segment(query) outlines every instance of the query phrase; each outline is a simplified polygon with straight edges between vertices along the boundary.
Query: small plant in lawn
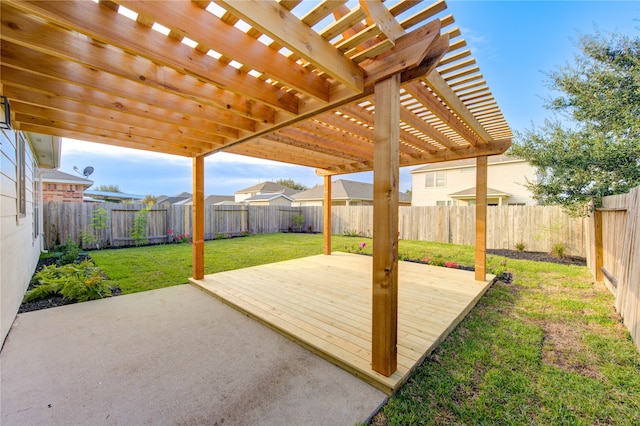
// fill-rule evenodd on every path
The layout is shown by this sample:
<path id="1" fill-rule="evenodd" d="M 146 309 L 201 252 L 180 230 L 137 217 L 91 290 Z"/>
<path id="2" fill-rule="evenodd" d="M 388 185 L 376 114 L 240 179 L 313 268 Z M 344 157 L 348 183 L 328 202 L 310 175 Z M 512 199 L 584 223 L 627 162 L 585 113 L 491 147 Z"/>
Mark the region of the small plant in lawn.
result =
<path id="1" fill-rule="evenodd" d="M 507 272 L 507 259 L 501 259 L 490 257 L 487 260 L 487 271 L 492 274 L 498 277 L 502 275 Z"/>
<path id="2" fill-rule="evenodd" d="M 523 252 L 525 249 L 525 244 L 522 242 L 515 244 L 516 251 L 517 250 L 519 252 Z"/>
<path id="3" fill-rule="evenodd" d="M 364 242 L 360 242 L 358 245 L 358 246 L 353 245 L 349 246 L 345 246 L 346 251 L 349 253 L 353 253 L 362 254 L 365 247 L 366 247 L 366 243 Z"/>
<path id="4" fill-rule="evenodd" d="M 457 263 L 454 261 L 446 261 L 445 263 L 445 267 L 450 268 L 457 269 L 458 267 Z"/>
<path id="5" fill-rule="evenodd" d="M 214 239 L 226 239 L 228 238 L 227 234 L 223 233 L 215 233 L 214 235 Z"/>
<path id="6" fill-rule="evenodd" d="M 358 237 L 363 236 L 360 234 L 362 233 L 355 230 L 345 230 L 343 233 L 344 236 L 349 237 Z"/>
<path id="7" fill-rule="evenodd" d="M 561 258 L 564 257 L 565 248 L 565 244 L 561 242 L 557 242 L 559 243 L 554 244 L 551 251 L 551 254 L 555 257 Z"/>
<path id="8" fill-rule="evenodd" d="M 46 266 L 33 277 L 39 283 L 33 289 L 26 292 L 23 301 L 27 302 L 56 294 L 60 295 L 69 300 L 79 302 L 112 296 L 111 288 L 113 287 L 113 283 L 106 279 L 101 269 L 96 267 L 92 262 L 87 260 L 79 264 L 52 265 Z"/>

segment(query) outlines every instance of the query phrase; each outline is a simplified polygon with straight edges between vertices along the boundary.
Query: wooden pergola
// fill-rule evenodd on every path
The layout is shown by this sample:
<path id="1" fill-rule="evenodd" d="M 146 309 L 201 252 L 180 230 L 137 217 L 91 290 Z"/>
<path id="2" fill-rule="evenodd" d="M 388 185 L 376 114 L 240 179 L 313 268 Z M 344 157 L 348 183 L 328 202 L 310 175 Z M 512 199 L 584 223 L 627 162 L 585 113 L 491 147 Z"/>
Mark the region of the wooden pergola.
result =
<path id="1" fill-rule="evenodd" d="M 189 157 L 193 159 L 193 277 L 198 280 L 204 276 L 204 158 L 222 151 L 312 167 L 325 178 L 325 254 L 331 254 L 331 175 L 374 170 L 373 320 L 372 369 L 388 376 L 396 369 L 397 315 L 398 167 L 477 157 L 476 280 L 485 280 L 486 156 L 503 153 L 511 144 L 512 134 L 450 14 L 446 16 L 444 0 L 433 3 L 412 0 L 347 2 L 343 0 L 304 2 L 297 0 L 215 0 L 143 1 L 131 0 L 28 1 L 1 0 L 1 91 L 10 100 L 14 129 Z"/>

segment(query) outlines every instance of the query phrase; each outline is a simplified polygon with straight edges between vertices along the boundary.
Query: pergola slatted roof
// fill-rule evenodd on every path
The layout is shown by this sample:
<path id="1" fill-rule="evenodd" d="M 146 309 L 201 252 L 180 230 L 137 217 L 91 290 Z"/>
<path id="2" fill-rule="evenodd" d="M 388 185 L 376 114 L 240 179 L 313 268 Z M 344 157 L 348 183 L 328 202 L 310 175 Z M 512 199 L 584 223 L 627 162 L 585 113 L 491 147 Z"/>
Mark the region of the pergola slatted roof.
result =
<path id="1" fill-rule="evenodd" d="M 223 151 L 314 167 L 321 176 L 373 170 L 374 83 L 394 73 L 402 73 L 400 124 L 400 167 L 504 152 L 509 147 L 512 134 L 496 102 L 457 28 L 443 1 L 360 2 L 350 9 L 344 1 L 318 1 L 310 8 L 299 1 L 102 1 L 2 1 L 1 92 L 10 99 L 16 129 L 191 157 Z"/>
<path id="2" fill-rule="evenodd" d="M 374 170 L 374 186 L 372 338 L 372 369 L 388 377 L 397 369 L 398 221 L 398 168 L 404 166 L 476 157 L 476 233 L 475 280 L 485 281 L 487 156 L 504 152 L 510 146 L 512 134 L 479 69 L 456 28 L 442 0 L 431 3 L 414 0 L 349 2 L 330 0 L 316 2 L 251 0 L 146 1 L 142 0 L 58 1 L 5 0 L 1 1 L 1 93 L 10 99 L 14 126 L 20 130 L 191 157 L 193 161 L 193 279 L 204 278 L 204 157 L 222 151 L 314 167 L 324 178 L 324 254 L 331 254 L 331 175 Z"/>

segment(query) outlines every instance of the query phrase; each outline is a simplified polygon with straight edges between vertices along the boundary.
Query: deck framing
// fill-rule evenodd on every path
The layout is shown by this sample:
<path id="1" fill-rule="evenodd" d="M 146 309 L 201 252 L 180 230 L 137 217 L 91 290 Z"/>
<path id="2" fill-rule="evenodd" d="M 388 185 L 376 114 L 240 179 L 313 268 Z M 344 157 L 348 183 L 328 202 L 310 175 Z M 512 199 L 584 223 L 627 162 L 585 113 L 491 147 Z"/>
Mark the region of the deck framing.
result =
<path id="1" fill-rule="evenodd" d="M 388 394 L 394 393 L 409 377 L 411 373 L 457 325 L 475 305 L 491 285 L 492 276 L 485 282 L 474 281 L 473 272 L 399 261 L 398 358 L 398 370 L 388 377 L 371 370 L 371 319 L 372 313 L 371 278 L 371 257 L 337 252 L 330 256 L 320 255 L 208 275 L 200 280 L 191 279 L 192 284 L 367 382 Z"/>

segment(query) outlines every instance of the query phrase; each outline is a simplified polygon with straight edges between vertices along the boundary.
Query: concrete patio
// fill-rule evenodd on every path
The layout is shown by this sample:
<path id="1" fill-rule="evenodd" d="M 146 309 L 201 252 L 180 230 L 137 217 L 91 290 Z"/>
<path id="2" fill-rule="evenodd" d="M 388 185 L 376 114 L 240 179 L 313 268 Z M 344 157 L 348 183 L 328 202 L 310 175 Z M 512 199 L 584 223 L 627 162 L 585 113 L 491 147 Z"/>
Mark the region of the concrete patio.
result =
<path id="1" fill-rule="evenodd" d="M 244 425 L 248 424 L 279 425 L 287 424 L 348 425 L 364 421 L 385 401 L 385 394 L 332 364 L 190 285 L 182 285 L 163 289 L 23 314 L 18 316 L 0 354 L 1 378 L 1 423 L 5 425 L 120 424 Z"/>

